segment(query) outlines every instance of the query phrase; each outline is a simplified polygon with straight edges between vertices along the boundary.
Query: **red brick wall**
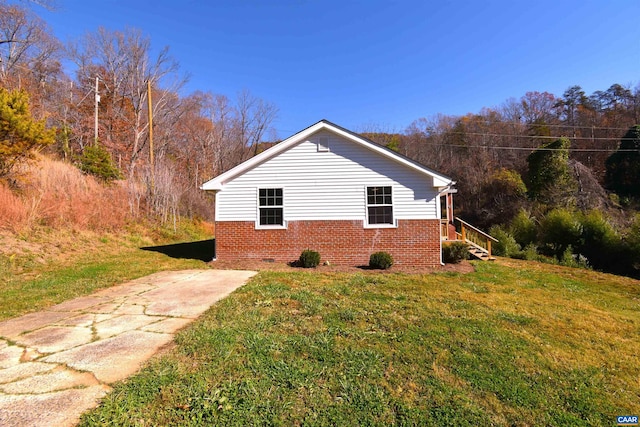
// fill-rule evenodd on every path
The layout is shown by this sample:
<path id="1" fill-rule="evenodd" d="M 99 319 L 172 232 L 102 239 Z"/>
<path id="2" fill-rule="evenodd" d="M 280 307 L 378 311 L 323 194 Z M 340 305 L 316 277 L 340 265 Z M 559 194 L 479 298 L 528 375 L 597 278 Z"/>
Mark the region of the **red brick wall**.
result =
<path id="1" fill-rule="evenodd" d="M 277 262 L 290 262 L 298 259 L 303 249 L 311 249 L 319 252 L 323 262 L 328 261 L 333 264 L 358 266 L 368 264 L 370 254 L 379 251 L 389 252 L 393 257 L 396 264 L 424 267 L 440 265 L 440 220 L 399 220 L 398 228 L 363 228 L 362 221 L 289 221 L 287 229 L 255 229 L 255 222 L 216 222 L 216 258 L 222 260 L 240 260 L 245 259 L 258 260 L 271 259 Z"/>

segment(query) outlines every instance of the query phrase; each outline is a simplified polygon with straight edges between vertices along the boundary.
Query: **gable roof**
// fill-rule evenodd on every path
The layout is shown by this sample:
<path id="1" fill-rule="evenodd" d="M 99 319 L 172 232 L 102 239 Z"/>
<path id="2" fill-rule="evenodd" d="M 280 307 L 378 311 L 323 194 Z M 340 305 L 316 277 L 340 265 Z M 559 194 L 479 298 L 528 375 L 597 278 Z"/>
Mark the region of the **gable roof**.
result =
<path id="1" fill-rule="evenodd" d="M 323 119 L 255 156 L 201 185 L 200 190 L 221 190 L 225 183 L 278 155 L 317 132 L 321 130 L 328 130 L 381 155 L 391 160 L 432 178 L 434 187 L 442 188 L 451 186 L 456 183 L 450 178 L 434 171 L 412 160 L 407 157 L 388 148 L 380 145 L 362 136 Z"/>

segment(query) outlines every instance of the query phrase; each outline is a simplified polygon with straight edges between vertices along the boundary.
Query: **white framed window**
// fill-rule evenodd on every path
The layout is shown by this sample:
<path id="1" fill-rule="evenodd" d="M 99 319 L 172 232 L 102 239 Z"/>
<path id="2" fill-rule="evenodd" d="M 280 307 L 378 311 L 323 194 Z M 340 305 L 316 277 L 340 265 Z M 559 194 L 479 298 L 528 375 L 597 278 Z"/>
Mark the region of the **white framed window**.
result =
<path id="1" fill-rule="evenodd" d="M 283 188 L 260 188 L 258 191 L 258 216 L 256 225 L 260 228 L 281 228 L 285 226 L 284 217 Z"/>
<path id="2" fill-rule="evenodd" d="M 366 197 L 367 225 L 370 227 L 392 227 L 396 226 L 393 213 L 393 201 L 392 186 L 366 186 Z"/>

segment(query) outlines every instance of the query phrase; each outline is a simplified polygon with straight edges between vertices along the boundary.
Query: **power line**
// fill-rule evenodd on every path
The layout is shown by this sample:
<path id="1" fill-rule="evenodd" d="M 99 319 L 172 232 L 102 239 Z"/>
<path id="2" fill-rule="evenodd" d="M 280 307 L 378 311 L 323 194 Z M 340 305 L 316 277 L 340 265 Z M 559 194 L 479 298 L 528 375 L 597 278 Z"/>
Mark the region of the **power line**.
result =
<path id="1" fill-rule="evenodd" d="M 496 124 L 500 125 L 502 124 L 507 125 L 529 127 L 547 127 L 554 128 L 577 129 L 585 130 L 590 132 L 594 131 L 617 130 L 627 131 L 632 126 L 622 127 L 613 127 L 591 126 L 566 125 L 558 124 L 535 124 L 537 123 L 528 124 L 517 122 L 508 122 L 495 121 L 491 122 L 484 122 L 481 124 L 490 125 Z M 284 134 L 295 134 L 297 131 L 282 129 L 273 129 Z M 386 132 L 370 132 L 367 131 L 358 133 L 388 133 Z M 447 130 L 443 130 L 442 133 L 454 133 Z M 582 138 L 592 139 L 590 136 L 586 136 Z M 612 139 L 618 140 L 621 138 L 609 138 Z M 396 133 L 406 136 L 406 134 L 400 133 Z M 525 135 L 516 135 L 520 137 Z M 598 140 L 602 138 L 594 138 Z"/>
<path id="2" fill-rule="evenodd" d="M 447 135 L 454 135 L 492 137 L 521 138 L 549 139 L 558 139 L 564 136 L 546 136 L 530 135 L 508 134 L 490 133 L 468 132 L 451 132 L 449 131 L 444 133 Z M 579 139 L 595 141 L 597 140 L 602 141 L 619 141 L 624 138 L 618 137 L 597 137 L 586 136 L 582 137 L 565 137 L 573 140 L 577 140 Z"/>
<path id="3" fill-rule="evenodd" d="M 503 124 L 516 126 L 531 127 L 540 127 L 559 128 L 591 130 L 628 130 L 630 126 L 624 127 L 607 127 L 601 126 L 579 125 L 554 124 L 538 123 L 511 122 L 509 121 L 485 121 L 481 119 L 477 121 L 481 124 L 491 125 L 496 124 Z M 473 122 L 469 123 L 473 125 Z M 465 116 L 460 117 L 464 118 Z"/>
<path id="4" fill-rule="evenodd" d="M 640 152 L 640 150 L 636 149 L 599 148 L 576 148 L 560 149 L 540 147 L 514 147 L 506 146 L 484 145 L 471 145 L 459 144 L 437 143 L 425 142 L 424 145 L 458 148 L 491 149 L 500 150 L 529 151 L 559 151 L 566 150 L 570 152 Z M 448 134 L 470 135 L 488 137 L 530 138 L 543 139 L 558 139 L 558 136 L 535 136 L 519 135 L 497 134 L 490 134 L 457 132 L 448 132 Z M 614 141 L 620 141 L 622 138 L 596 138 L 586 137 L 579 139 Z M 283 130 L 275 130 L 279 132 Z"/>
<path id="5" fill-rule="evenodd" d="M 570 148 L 566 149 L 558 148 L 532 147 L 515 147 L 501 146 L 479 145 L 448 144 L 443 143 L 427 143 L 426 145 L 447 147 L 460 148 L 473 148 L 486 149 L 507 150 L 530 151 L 558 151 L 581 152 L 640 152 L 640 149 L 617 149 L 613 148 L 609 149 L 592 149 Z"/>
<path id="6" fill-rule="evenodd" d="M 539 147 L 513 147 L 507 146 L 454 144 L 444 143 L 434 143 L 426 142 L 426 145 L 460 148 L 478 148 L 502 150 L 529 151 L 561 151 L 566 149 L 559 149 Z M 529 138 L 553 140 L 560 138 L 560 136 L 535 136 L 511 134 L 494 134 L 466 132 L 446 132 L 447 135 L 457 135 L 476 136 L 498 138 Z M 638 149 L 597 148 L 567 148 L 568 152 L 640 152 Z M 592 137 L 587 136 L 583 137 L 566 137 L 571 140 L 584 139 L 594 141 L 614 141 L 618 142 L 624 138 L 616 137 Z M 277 132 L 285 132 L 281 129 L 276 129 Z M 622 129 L 629 129 L 627 128 L 619 128 Z"/>
<path id="7" fill-rule="evenodd" d="M 555 124 L 525 123 L 522 122 L 492 121 L 486 121 L 480 120 L 478 124 L 489 125 L 507 125 L 525 127 L 534 127 L 538 128 L 542 127 L 567 129 L 582 130 L 590 132 L 615 130 L 626 131 L 632 126 L 620 127 L 590 126 Z M 433 133 L 461 134 L 474 135 L 501 136 L 510 137 L 532 137 L 527 135 L 493 134 L 487 134 L 475 132 L 452 132 L 450 128 L 442 131 Z M 583 136 L 575 138 L 597 140 L 614 140 L 619 141 L 621 137 L 600 137 Z M 297 131 L 282 129 L 274 129 L 275 131 L 284 134 L 295 134 Z M 538 138 L 558 138 L 558 136 L 535 136 Z M 397 132 L 392 134 L 398 134 L 408 136 L 406 133 Z M 358 133 L 387 133 L 385 132 L 365 132 Z M 458 119 L 463 118 L 464 116 L 456 118 Z M 473 121 L 470 125 L 474 125 Z"/>

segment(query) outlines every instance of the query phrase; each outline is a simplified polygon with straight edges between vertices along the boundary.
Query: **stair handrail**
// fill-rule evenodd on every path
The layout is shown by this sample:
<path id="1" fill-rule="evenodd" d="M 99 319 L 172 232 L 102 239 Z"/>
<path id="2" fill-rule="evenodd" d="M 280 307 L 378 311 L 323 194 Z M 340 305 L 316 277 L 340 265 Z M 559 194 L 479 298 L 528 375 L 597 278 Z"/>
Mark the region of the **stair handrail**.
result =
<path id="1" fill-rule="evenodd" d="M 498 242 L 498 240 L 468 223 L 456 216 L 455 220 L 459 221 L 461 230 L 460 236 L 461 240 L 470 243 L 484 251 L 491 260 L 492 254 L 492 242 Z M 470 232 L 467 235 L 466 229 Z"/>
<path id="2" fill-rule="evenodd" d="M 454 218 L 462 224 L 475 231 L 488 239 L 489 239 L 495 242 L 500 242 L 495 238 L 489 235 L 481 230 L 466 222 L 460 218 L 456 217 Z"/>

